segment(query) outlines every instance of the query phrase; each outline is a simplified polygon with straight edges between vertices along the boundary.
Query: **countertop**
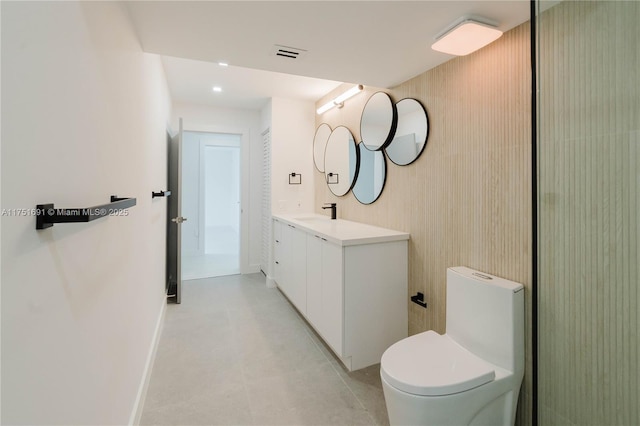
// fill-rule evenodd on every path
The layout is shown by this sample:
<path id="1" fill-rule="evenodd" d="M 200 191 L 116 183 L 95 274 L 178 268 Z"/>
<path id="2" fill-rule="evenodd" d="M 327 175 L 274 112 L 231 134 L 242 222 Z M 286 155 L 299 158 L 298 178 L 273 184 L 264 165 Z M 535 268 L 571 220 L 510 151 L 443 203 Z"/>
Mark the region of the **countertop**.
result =
<path id="1" fill-rule="evenodd" d="M 347 246 L 378 243 L 396 241 L 409 240 L 410 236 L 409 233 L 397 231 L 342 219 L 331 220 L 330 217 L 323 215 L 309 213 L 305 214 L 283 214 L 273 215 L 274 219 L 304 230 L 308 233 L 313 234 L 333 243 L 343 246 Z"/>

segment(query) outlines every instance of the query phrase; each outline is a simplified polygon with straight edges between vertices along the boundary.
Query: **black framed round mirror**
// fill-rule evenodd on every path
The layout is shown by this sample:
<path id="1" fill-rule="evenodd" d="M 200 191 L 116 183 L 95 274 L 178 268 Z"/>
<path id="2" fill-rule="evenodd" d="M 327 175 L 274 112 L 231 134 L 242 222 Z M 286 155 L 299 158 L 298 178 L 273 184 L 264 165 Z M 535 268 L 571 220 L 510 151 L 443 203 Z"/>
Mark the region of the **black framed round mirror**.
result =
<path id="1" fill-rule="evenodd" d="M 395 134 L 389 145 L 385 147 L 385 151 L 390 160 L 395 164 L 404 166 L 413 163 L 421 154 L 425 148 L 428 138 L 429 128 L 427 112 L 421 103 L 415 99 L 407 98 L 399 101 L 396 105 L 398 116 L 397 126 Z"/>
<path id="2" fill-rule="evenodd" d="M 361 138 L 367 149 L 374 151 L 382 149 L 391 142 L 395 133 L 397 124 L 397 112 L 396 107 L 387 93 L 381 92 L 375 92 L 367 101 L 363 110 L 360 122 L 360 132 Z"/>
<path id="3" fill-rule="evenodd" d="M 381 151 L 370 151 L 362 142 L 358 144 L 358 148 L 360 163 L 357 179 L 353 187 L 353 194 L 360 203 L 365 204 L 370 204 L 376 201 L 382 193 L 386 180 L 386 162 L 384 153 Z"/>
<path id="4" fill-rule="evenodd" d="M 325 171 L 324 159 L 326 146 L 330 135 L 332 131 L 331 127 L 327 123 L 322 123 L 317 127 L 313 142 L 314 156 L 314 163 L 316 168 L 320 173 Z"/>
<path id="5" fill-rule="evenodd" d="M 350 130 L 343 126 L 339 126 L 332 131 L 326 146 L 324 160 L 325 172 L 325 179 L 328 186 L 332 193 L 337 196 L 342 196 L 348 193 L 352 187 L 357 177 L 359 168 L 359 157 L 358 152 L 354 138 Z"/>

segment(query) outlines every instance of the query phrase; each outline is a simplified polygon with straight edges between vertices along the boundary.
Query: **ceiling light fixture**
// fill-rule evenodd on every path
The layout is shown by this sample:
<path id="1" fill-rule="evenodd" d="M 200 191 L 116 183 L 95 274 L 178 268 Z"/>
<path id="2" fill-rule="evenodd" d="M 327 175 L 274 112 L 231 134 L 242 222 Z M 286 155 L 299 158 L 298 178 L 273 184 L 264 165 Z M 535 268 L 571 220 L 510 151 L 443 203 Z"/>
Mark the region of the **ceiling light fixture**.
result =
<path id="1" fill-rule="evenodd" d="M 229 64 L 225 62 L 218 62 L 218 65 L 222 67 L 228 67 Z"/>
<path id="2" fill-rule="evenodd" d="M 338 96 L 329 102 L 323 105 L 316 110 L 317 114 L 322 114 L 332 108 L 336 106 L 340 108 L 344 105 L 344 101 L 354 96 L 363 90 L 363 85 L 356 85 L 342 94 Z"/>
<path id="3" fill-rule="evenodd" d="M 460 56 L 467 55 L 485 46 L 501 37 L 502 31 L 497 29 L 497 23 L 484 18 L 480 18 L 475 16 L 464 16 L 455 22 L 451 26 L 436 37 L 436 42 L 431 46 L 433 50 L 453 55 Z"/>
<path id="4" fill-rule="evenodd" d="M 222 92 L 222 88 L 218 86 L 214 86 L 212 90 L 217 93 Z"/>

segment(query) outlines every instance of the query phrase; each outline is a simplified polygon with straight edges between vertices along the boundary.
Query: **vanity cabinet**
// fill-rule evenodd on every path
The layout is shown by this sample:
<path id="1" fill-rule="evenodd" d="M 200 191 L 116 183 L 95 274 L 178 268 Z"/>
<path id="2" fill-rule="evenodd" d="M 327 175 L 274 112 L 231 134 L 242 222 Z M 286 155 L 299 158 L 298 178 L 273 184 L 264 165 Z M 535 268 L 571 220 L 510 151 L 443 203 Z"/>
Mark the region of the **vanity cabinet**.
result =
<path id="1" fill-rule="evenodd" d="M 274 221 L 274 277 L 280 289 L 298 309 L 301 313 L 305 314 L 306 310 L 306 257 L 306 233 L 297 229 L 294 225 L 277 221 Z"/>
<path id="2" fill-rule="evenodd" d="M 284 249 L 282 239 L 282 233 L 284 224 L 280 221 L 274 220 L 272 228 L 273 232 L 273 279 L 281 286 L 283 281 L 282 280 L 282 273 L 284 254 Z"/>
<path id="3" fill-rule="evenodd" d="M 320 219 L 316 222 L 309 220 L 302 222 L 278 216 L 274 218 L 274 279 L 282 292 L 298 310 L 348 369 L 355 370 L 379 363 L 383 353 L 390 345 L 408 336 L 408 234 L 342 220 L 324 222 Z"/>
<path id="4" fill-rule="evenodd" d="M 343 354 L 343 325 L 344 321 L 343 310 L 343 252 L 342 247 L 328 242 L 326 238 L 313 234 L 307 234 L 307 319 L 314 327 L 336 354 Z"/>

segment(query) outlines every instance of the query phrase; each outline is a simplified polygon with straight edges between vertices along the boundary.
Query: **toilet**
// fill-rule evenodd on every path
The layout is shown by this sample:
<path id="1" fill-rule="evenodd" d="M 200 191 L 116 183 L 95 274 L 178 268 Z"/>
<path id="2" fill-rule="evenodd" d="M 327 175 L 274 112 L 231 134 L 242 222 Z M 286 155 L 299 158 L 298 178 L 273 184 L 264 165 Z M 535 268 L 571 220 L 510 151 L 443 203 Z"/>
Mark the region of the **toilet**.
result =
<path id="1" fill-rule="evenodd" d="M 390 425 L 514 425 L 516 406 L 524 372 L 524 290 L 521 284 L 463 267 L 451 267 L 447 272 L 446 333 L 442 335 L 429 331 L 408 337 L 389 347 L 382 356 L 380 372 Z"/>

